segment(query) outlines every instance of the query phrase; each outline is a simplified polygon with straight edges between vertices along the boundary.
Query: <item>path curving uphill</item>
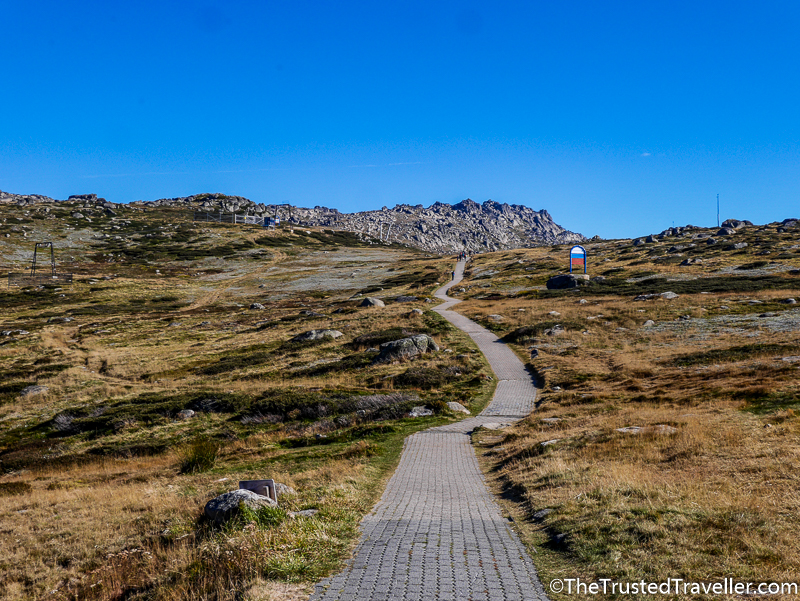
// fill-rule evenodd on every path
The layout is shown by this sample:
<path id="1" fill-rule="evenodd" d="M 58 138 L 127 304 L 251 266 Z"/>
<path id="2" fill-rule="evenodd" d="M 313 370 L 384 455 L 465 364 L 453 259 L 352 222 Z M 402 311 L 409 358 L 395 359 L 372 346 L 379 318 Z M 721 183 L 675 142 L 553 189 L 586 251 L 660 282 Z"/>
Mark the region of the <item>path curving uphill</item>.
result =
<path id="1" fill-rule="evenodd" d="M 499 381 L 492 402 L 479 416 L 420 432 L 406 439 L 400 462 L 378 504 L 362 521 L 362 538 L 353 558 L 343 572 L 321 582 L 312 596 L 312 601 L 445 600 L 527 601 L 547 599 L 534 567 L 517 535 L 512 530 L 486 486 L 468 435 L 477 425 L 490 422 L 512 423 L 528 415 L 534 408 L 536 392 L 529 374 L 514 353 L 488 330 L 449 308 L 461 301 L 447 297 L 447 290 L 462 280 L 464 263 L 459 262 L 452 282 L 437 291 L 435 296 L 446 302 L 434 309 L 454 325 L 469 334 L 487 358 Z"/>

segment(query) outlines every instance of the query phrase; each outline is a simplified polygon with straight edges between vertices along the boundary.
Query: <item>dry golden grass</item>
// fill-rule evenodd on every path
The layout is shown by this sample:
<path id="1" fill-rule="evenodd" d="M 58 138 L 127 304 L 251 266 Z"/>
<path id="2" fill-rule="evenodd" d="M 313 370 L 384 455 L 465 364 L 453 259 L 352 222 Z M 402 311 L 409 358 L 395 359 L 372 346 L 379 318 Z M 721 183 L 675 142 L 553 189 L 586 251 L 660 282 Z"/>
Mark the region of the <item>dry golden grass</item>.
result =
<path id="1" fill-rule="evenodd" d="M 506 507 L 516 518 L 527 541 L 536 546 L 535 559 L 545 582 L 554 577 L 660 581 L 668 577 L 707 581 L 733 577 L 741 580 L 776 582 L 800 580 L 800 545 L 795 534 L 800 526 L 800 446 L 800 368 L 781 357 L 800 354 L 799 330 L 775 331 L 760 323 L 758 314 L 792 315 L 793 307 L 777 301 L 800 295 L 800 281 L 795 289 L 681 295 L 678 299 L 634 302 L 632 297 L 582 295 L 580 291 L 550 297 L 516 296 L 515 291 L 526 290 L 525 273 L 466 282 L 467 299 L 458 310 L 505 335 L 519 327 L 561 323 L 567 331 L 552 337 L 539 330 L 513 347 L 529 363 L 543 385 L 537 412 L 504 434 L 483 433 L 478 438 L 480 455 L 494 486 L 509 500 Z M 521 257 L 527 266 L 543 260 L 553 250 L 535 249 L 479 257 L 472 273 L 508 265 Z M 660 273 L 685 273 L 684 268 L 671 265 L 651 267 Z M 723 325 L 716 317 L 727 315 L 753 319 Z M 554 510 L 539 523 L 532 514 L 547 507 Z M 607 270 L 624 262 L 613 256 L 602 267 Z M 719 257 L 713 267 L 734 264 L 727 257 Z M 552 542 L 555 534 L 567 534 L 564 545 Z M 618 432 L 618 428 L 641 427 L 639 433 Z M 491 301 L 474 297 L 499 292 Z M 529 348 L 537 348 L 539 357 L 529 359 Z M 649 318 L 657 323 L 653 328 L 642 327 Z M 488 315 L 503 315 L 500 323 L 489 319 Z"/>
<path id="2" fill-rule="evenodd" d="M 105 414 L 151 394 L 155 402 L 188 393 L 230 394 L 239 399 L 256 399 L 271 391 L 342 391 L 346 394 L 391 392 L 393 378 L 409 365 L 341 368 L 318 374 L 301 371 L 323 360 L 338 360 L 367 350 L 349 345 L 356 336 L 398 326 L 412 331 L 433 326 L 438 341 L 456 352 L 418 361 L 415 366 L 453 366 L 456 354 L 475 348 L 467 335 L 440 328 L 435 318 L 409 316 L 409 305 L 390 305 L 380 310 L 359 309 L 349 297 L 365 283 L 380 284 L 386 275 L 363 276 L 354 290 L 303 290 L 271 303 L 262 312 L 247 309 L 308 263 L 322 265 L 330 258 L 322 253 L 293 248 L 289 254 L 272 249 L 265 261 L 212 261 L 224 273 L 194 278 L 195 267 L 181 263 L 162 266 L 162 276 L 149 268 L 94 264 L 95 275 L 117 273 L 117 278 L 90 283 L 80 278 L 62 299 L 44 293 L 25 302 L 22 291 L 10 291 L 1 324 L 23 325 L 32 332 L 22 343 L 0 347 L 0 363 L 20 386 L 34 383 L 49 387 L 48 393 L 21 398 L 12 392 L 0 398 L 0 548 L 8 551 L 0 561 L 0 597 L 11 599 L 296 599 L 307 595 L 311 584 L 340 566 L 357 539 L 359 519 L 371 508 L 400 453 L 404 436 L 417 429 L 452 418 L 364 423 L 364 434 L 331 429 L 332 424 L 306 420 L 282 423 L 244 424 L 238 414 L 203 411 L 193 420 L 176 420 L 174 407 L 161 415 L 145 415 L 146 405 L 134 405 L 113 422 L 113 429 L 96 431 L 70 429 L 69 419 Z M 315 519 L 280 519 L 273 525 L 238 523 L 222 529 L 212 527 L 200 516 L 207 499 L 237 487 L 237 480 L 270 477 L 296 488 L 299 494 L 281 499 L 284 510 L 321 509 Z M 181 474 L 182 450 L 201 433 L 223 443 L 213 468 L 199 474 Z M 341 330 L 343 338 L 309 346 L 285 344 L 296 333 L 321 328 Z M 397 262 L 392 277 L 429 265 L 412 252 L 389 250 L 381 263 Z M 432 290 L 399 285 L 379 295 L 429 295 Z M 485 402 L 490 384 L 480 384 L 476 402 Z M 343 438 L 316 445 L 315 433 Z M 301 316 L 303 308 L 325 313 L 325 317 Z M 215 373 L 203 372 L 223 361 L 231 364 Z M 359 251 L 343 249 L 360 268 Z M 472 363 L 485 371 L 487 365 L 476 357 Z M 271 282 L 267 290 L 257 288 L 265 279 Z M 72 315 L 73 321 L 61 323 L 62 315 Z M 254 236 L 240 227 L 234 233 Z"/>

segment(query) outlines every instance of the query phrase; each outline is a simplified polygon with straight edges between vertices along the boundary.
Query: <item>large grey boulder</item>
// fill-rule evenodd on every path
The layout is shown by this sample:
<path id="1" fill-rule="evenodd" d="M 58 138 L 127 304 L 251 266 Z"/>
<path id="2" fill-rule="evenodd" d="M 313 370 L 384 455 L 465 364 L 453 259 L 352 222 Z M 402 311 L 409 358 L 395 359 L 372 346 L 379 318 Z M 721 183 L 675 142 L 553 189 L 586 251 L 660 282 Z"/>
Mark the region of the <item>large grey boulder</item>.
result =
<path id="1" fill-rule="evenodd" d="M 366 297 L 360 304 L 359 306 L 364 307 L 385 307 L 384 301 L 380 299 L 372 297 Z"/>
<path id="2" fill-rule="evenodd" d="M 312 330 L 299 334 L 291 339 L 291 342 L 303 342 L 319 340 L 325 338 L 330 338 L 335 339 L 340 337 L 343 335 L 340 331 L 327 329 L 321 329 L 317 330 Z"/>
<path id="3" fill-rule="evenodd" d="M 560 275 L 554 276 L 548 280 L 546 285 L 547 289 L 552 290 L 576 288 L 580 285 L 580 282 L 588 280 L 588 277 L 583 274 L 564 274 Z"/>
<path id="4" fill-rule="evenodd" d="M 264 507 L 277 507 L 277 502 L 268 497 L 260 495 L 248 490 L 238 489 L 221 495 L 211 500 L 205 505 L 204 512 L 207 518 L 217 524 L 221 524 L 234 517 L 239 513 L 241 507 L 246 507 L 254 511 Z"/>
<path id="5" fill-rule="evenodd" d="M 374 363 L 390 363 L 407 360 L 427 352 L 434 352 L 440 350 L 435 341 L 428 335 L 424 334 L 420 334 L 411 337 L 388 342 L 384 343 L 380 345 L 380 352 Z"/>

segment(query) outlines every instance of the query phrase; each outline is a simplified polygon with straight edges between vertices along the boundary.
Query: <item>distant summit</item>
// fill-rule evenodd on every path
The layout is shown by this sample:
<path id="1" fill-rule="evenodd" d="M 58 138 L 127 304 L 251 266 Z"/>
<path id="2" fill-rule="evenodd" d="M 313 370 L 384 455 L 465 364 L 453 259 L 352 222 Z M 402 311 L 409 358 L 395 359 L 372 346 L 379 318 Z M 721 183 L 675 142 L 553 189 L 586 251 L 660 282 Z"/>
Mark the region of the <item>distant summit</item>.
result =
<path id="1" fill-rule="evenodd" d="M 319 206 L 312 208 L 278 205 L 257 204 L 245 198 L 220 194 L 200 194 L 192 196 L 137 203 L 146 206 L 179 206 L 192 205 L 199 210 L 233 212 L 248 212 L 260 215 L 274 215 L 277 210 L 283 220 L 289 219 L 298 226 L 314 226 L 351 231 L 387 242 L 406 244 L 432 252 L 483 252 L 552 244 L 580 242 L 587 240 L 583 235 L 566 230 L 554 222 L 546 210 L 537 211 L 521 205 L 511 205 L 488 200 L 480 204 L 468 198 L 454 205 L 438 202 L 430 206 L 400 204 L 392 208 L 343 214 L 336 209 Z"/>
<path id="2" fill-rule="evenodd" d="M 582 242 L 586 239 L 583 235 L 569 231 L 555 223 L 547 210 L 535 211 L 523 205 L 498 203 L 490 199 L 481 204 L 468 198 L 454 205 L 438 202 L 430 206 L 401 204 L 392 208 L 343 214 L 336 209 L 319 206 L 313 208 L 258 204 L 246 198 L 218 193 L 205 193 L 186 197 L 166 198 L 153 201 L 136 201 L 131 205 L 145 207 L 179 207 L 201 211 L 233 213 L 247 213 L 260 216 L 273 216 L 278 212 L 282 220 L 289 220 L 296 225 L 311 227 L 315 226 L 348 231 L 389 243 L 405 244 L 431 252 L 443 253 L 465 251 L 472 253 L 555 244 Z M 60 202 L 48 197 L 37 195 L 17 195 L 0 191 L 0 202 L 13 202 L 21 205 Z M 99 198 L 93 194 L 72 195 L 69 200 L 87 203 L 106 203 L 105 199 Z"/>

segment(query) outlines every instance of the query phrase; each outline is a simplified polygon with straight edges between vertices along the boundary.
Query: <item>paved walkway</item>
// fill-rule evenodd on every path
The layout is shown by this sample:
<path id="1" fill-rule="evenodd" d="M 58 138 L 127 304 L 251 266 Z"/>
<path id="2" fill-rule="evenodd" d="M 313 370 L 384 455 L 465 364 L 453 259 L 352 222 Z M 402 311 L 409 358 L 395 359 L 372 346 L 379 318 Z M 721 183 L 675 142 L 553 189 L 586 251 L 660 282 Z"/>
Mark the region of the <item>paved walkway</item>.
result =
<path id="1" fill-rule="evenodd" d="M 362 521 L 362 538 L 353 558 L 344 571 L 319 583 L 311 599 L 315 601 L 438 600 L 526 601 L 547 599 L 532 563 L 519 539 L 502 516 L 493 496 L 487 489 L 468 435 L 478 424 L 492 422 L 513 422 L 526 416 L 533 410 L 536 392 L 529 375 L 516 355 L 490 332 L 467 318 L 448 309 L 460 301 L 446 297 L 447 290 L 462 280 L 464 263 L 458 262 L 454 280 L 436 292 L 436 296 L 446 302 L 434 309 L 452 323 L 469 334 L 488 359 L 499 381 L 493 400 L 480 415 L 444 426 L 423 431 L 408 437 L 398 466 L 378 504 Z"/>

